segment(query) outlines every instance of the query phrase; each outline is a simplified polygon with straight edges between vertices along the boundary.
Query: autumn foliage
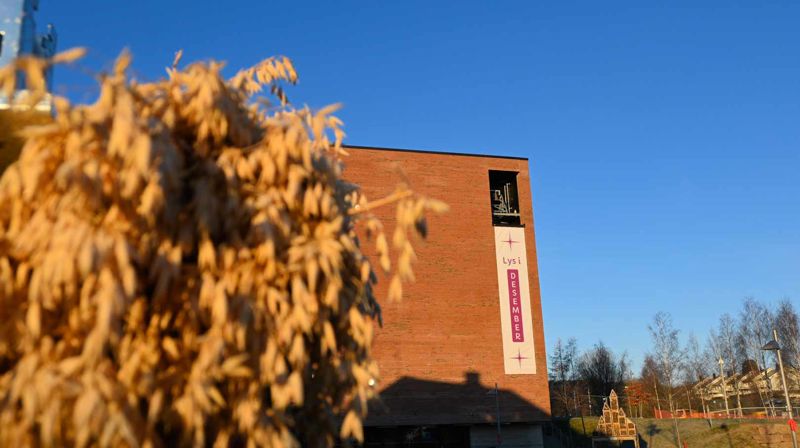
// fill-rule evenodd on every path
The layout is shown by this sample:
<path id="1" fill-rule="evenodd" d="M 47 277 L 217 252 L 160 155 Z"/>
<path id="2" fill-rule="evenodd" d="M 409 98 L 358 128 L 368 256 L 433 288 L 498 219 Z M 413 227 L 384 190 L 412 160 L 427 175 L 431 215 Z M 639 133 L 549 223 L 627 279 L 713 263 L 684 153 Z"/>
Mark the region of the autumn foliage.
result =
<path id="1" fill-rule="evenodd" d="M 73 106 L 57 97 L 53 123 L 27 129 L 21 157 L 2 174 L 0 189 L 0 446 L 87 446 L 331 446 L 338 437 L 359 439 L 378 370 L 370 354 L 377 303 L 371 292 L 376 276 L 356 234 L 371 236 L 382 270 L 392 270 L 390 296 L 399 298 L 403 281 L 413 279 L 411 233 L 424 233 L 424 211 L 445 207 L 400 187 L 394 195 L 371 203 L 342 176 L 341 124 L 330 107 L 316 112 L 288 105 L 282 86 L 298 79 L 287 58 L 270 59 L 227 80 L 221 76 L 222 64 L 204 63 L 168 69 L 168 78 L 152 83 L 133 82 L 126 76 L 130 59 L 123 54 L 112 72 L 100 79 L 100 98 L 92 105 Z M 7 91 L 20 70 L 33 79 L 49 64 L 78 56 L 72 52 L 50 61 L 27 59 L 0 71 L 0 87 Z M 389 239 L 370 209 L 391 202 L 398 206 L 397 221 Z M 268 88 L 276 104 L 267 102 L 261 91 Z"/>
<path id="2" fill-rule="evenodd" d="M 51 121 L 49 114 L 32 111 L 22 111 L 0 110 L 0 174 L 11 163 L 18 158 L 22 146 L 24 141 L 17 131 L 27 126 L 37 124 L 44 124 Z"/>

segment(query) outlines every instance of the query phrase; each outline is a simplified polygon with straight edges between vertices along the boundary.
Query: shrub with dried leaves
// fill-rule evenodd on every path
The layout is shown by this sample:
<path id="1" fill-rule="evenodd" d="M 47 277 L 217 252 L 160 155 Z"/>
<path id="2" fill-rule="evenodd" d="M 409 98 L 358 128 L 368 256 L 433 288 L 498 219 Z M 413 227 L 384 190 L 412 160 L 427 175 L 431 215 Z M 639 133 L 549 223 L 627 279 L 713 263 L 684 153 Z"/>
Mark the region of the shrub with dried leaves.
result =
<path id="1" fill-rule="evenodd" d="M 442 203 L 417 196 L 401 186 L 393 196 L 370 203 L 342 175 L 341 123 L 330 106 L 319 111 L 290 107 L 281 85 L 297 81 L 291 62 L 284 58 L 270 59 L 227 80 L 221 76 L 222 65 L 214 62 L 169 68 L 166 80 L 139 84 L 126 76 L 130 59 L 123 53 L 112 72 L 100 79 L 100 96 L 94 105 L 71 106 L 64 98 L 54 98 L 57 113 L 52 123 L 24 130 L 26 142 L 19 159 L 0 178 L 0 395 L 0 445 L 5 446 L 237 446 L 331 446 L 337 438 L 359 439 L 378 370 L 370 354 L 374 318 L 380 313 L 372 289 L 376 276 L 359 243 L 357 233 L 373 239 L 381 268 L 391 272 L 390 300 L 400 298 L 402 282 L 413 279 L 411 234 L 424 234 L 424 211 L 445 209 Z M 22 72 L 33 91 L 29 101 L 41 99 L 41 72 L 51 64 L 80 57 L 77 49 L 48 60 L 23 58 L 0 71 L 0 90 L 9 93 Z M 398 218 L 390 245 L 371 209 L 395 201 Z M 259 95 L 264 87 L 279 101 L 275 106 Z"/>
<path id="2" fill-rule="evenodd" d="M 18 158 L 22 146 L 24 141 L 15 131 L 30 125 L 39 124 L 44 124 L 50 122 L 51 118 L 49 114 L 35 111 L 22 111 L 0 110 L 0 175 L 8 165 Z"/>

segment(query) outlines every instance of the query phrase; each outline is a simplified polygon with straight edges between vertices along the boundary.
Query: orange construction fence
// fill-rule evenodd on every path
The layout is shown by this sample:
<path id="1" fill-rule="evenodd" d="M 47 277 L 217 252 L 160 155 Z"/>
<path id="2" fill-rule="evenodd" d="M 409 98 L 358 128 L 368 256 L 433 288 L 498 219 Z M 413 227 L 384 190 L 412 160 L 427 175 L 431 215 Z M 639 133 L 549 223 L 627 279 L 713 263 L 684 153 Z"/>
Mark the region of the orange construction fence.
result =
<path id="1" fill-rule="evenodd" d="M 713 419 L 736 418 L 759 419 L 782 419 L 786 417 L 768 415 L 762 411 L 747 413 L 741 416 L 737 416 L 736 409 L 730 409 L 729 416 L 725 411 L 701 412 L 685 410 L 682 409 L 675 412 L 675 418 L 684 418 Z M 655 418 L 664 419 L 673 418 L 673 413 L 666 410 L 654 408 L 654 414 Z"/>

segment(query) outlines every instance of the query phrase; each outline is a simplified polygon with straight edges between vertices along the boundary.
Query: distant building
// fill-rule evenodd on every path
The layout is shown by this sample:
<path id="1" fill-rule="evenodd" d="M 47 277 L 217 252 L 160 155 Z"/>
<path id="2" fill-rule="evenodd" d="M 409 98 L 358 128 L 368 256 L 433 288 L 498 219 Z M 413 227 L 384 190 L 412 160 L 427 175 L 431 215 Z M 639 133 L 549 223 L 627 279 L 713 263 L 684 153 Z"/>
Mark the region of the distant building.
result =
<path id="1" fill-rule="evenodd" d="M 0 67 L 4 66 L 19 56 L 32 55 L 46 58 L 55 55 L 57 36 L 53 25 L 47 25 L 46 33 L 38 34 L 36 27 L 35 14 L 38 10 L 39 0 L 1 0 L 0 5 Z M 20 77 L 17 87 L 17 95 L 24 95 L 26 87 L 24 77 Z M 51 107 L 50 99 L 48 98 L 36 106 L 36 109 L 49 111 Z M 0 109 L 7 109 L 11 106 L 9 98 L 4 98 L 0 94 Z M 52 89 L 52 68 L 46 74 L 46 79 L 48 90 Z"/>
<path id="2" fill-rule="evenodd" d="M 374 351 L 382 375 L 376 387 L 381 393 L 381 403 L 373 403 L 365 425 L 365 447 L 495 447 L 542 447 L 544 422 L 550 420 L 550 404 L 528 162 L 525 158 L 443 153 L 375 148 L 347 147 L 345 178 L 360 185 L 371 200 L 389 195 L 401 181 L 419 193 L 445 201 L 451 208 L 447 213 L 430 217 L 428 239 L 415 246 L 420 261 L 413 266 L 417 281 L 404 287 L 405 296 L 400 303 L 381 302 L 384 326 L 376 331 Z M 390 232 L 395 218 L 393 207 L 384 207 L 377 212 Z M 381 279 L 378 293 L 385 297 L 386 281 Z"/>
<path id="3" fill-rule="evenodd" d="M 779 371 L 775 368 L 770 367 L 762 371 L 756 370 L 743 374 L 728 375 L 724 377 L 714 376 L 700 381 L 691 386 L 694 393 L 701 398 L 703 405 L 709 413 L 718 414 L 725 412 L 724 402 L 727 395 L 728 407 L 732 415 L 737 414 L 740 402 L 744 410 L 742 414 L 760 414 L 769 415 L 782 412 L 785 408 L 785 400 L 781 378 Z M 785 371 L 789 394 L 793 407 L 800 405 L 800 370 L 791 366 L 786 366 Z"/>

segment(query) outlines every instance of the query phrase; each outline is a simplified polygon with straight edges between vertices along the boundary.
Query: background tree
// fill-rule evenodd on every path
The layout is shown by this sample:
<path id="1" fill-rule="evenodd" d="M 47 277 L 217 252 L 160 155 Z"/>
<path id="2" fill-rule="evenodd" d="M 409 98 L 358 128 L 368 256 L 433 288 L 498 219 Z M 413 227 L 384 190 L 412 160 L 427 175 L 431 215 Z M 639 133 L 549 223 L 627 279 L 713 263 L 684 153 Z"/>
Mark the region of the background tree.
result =
<path id="1" fill-rule="evenodd" d="M 789 365 L 795 368 L 800 368 L 800 319 L 790 299 L 783 299 L 778 305 L 775 314 L 775 325 L 780 342 L 782 355 L 785 365 Z M 787 375 L 787 381 L 791 384 L 793 388 L 800 388 L 800 380 L 797 375 Z M 777 365 L 777 358 L 774 352 L 769 355 L 772 360 L 773 367 Z"/>
<path id="2" fill-rule="evenodd" d="M 653 345 L 653 357 L 666 390 L 668 403 L 671 412 L 674 412 L 673 390 L 676 384 L 679 373 L 683 367 L 683 352 L 679 344 L 678 337 L 679 331 L 673 327 L 672 318 L 668 313 L 660 312 L 654 316 L 652 323 L 648 327 L 651 334 Z"/>
<path id="3" fill-rule="evenodd" d="M 617 356 L 601 341 L 596 344 L 581 357 L 578 366 L 579 377 L 583 380 L 594 399 L 592 405 L 595 410 L 600 409 L 602 404 L 602 399 L 610 394 L 611 390 L 622 391 L 624 387 L 626 373 L 628 369 L 626 355 Z"/>
<path id="4" fill-rule="evenodd" d="M 646 390 L 648 389 L 652 391 L 650 395 L 653 400 L 654 408 L 654 412 L 661 409 L 660 399 L 662 395 L 660 392 L 662 380 L 661 379 L 661 374 L 656 359 L 650 354 L 646 354 L 642 366 L 640 377 Z"/>
<path id="5" fill-rule="evenodd" d="M 642 379 L 637 381 L 630 381 L 626 387 L 626 394 L 633 412 L 637 418 L 643 418 L 643 409 L 646 403 L 652 403 L 652 395 L 647 392 L 646 381 Z"/>
<path id="6" fill-rule="evenodd" d="M 674 420 L 675 412 L 674 399 L 673 394 L 677 377 L 682 368 L 683 360 L 683 353 L 680 347 L 678 339 L 679 330 L 674 328 L 671 316 L 667 313 L 663 312 L 659 312 L 654 317 L 652 323 L 648 326 L 653 343 L 653 354 L 657 367 L 661 374 L 667 394 L 667 398 L 670 411 Z M 680 447 L 680 435 L 676 419 L 675 421 L 675 428 L 677 443 Z"/>
<path id="7" fill-rule="evenodd" d="M 783 299 L 779 303 L 775 312 L 775 326 L 779 337 L 782 350 L 782 356 L 785 363 L 800 369 L 800 319 L 791 300 L 787 299 Z M 770 340 L 772 335 L 770 334 Z"/>
<path id="8" fill-rule="evenodd" d="M 757 361 L 752 359 L 746 359 L 742 362 L 741 371 L 743 375 L 752 373 L 756 373 L 760 372 L 759 366 Z"/>
<path id="9" fill-rule="evenodd" d="M 774 327 L 774 318 L 772 313 L 767 306 L 751 297 L 749 297 L 744 300 L 738 324 L 737 350 L 740 359 L 747 359 L 754 360 L 760 369 L 765 368 L 765 360 L 764 351 L 760 349 L 764 344 L 772 338 L 772 331 Z"/>
<path id="10" fill-rule="evenodd" d="M 685 361 L 683 365 L 684 369 L 684 378 L 687 383 L 692 384 L 696 383 L 709 376 L 711 372 L 709 362 L 707 355 L 702 349 L 698 340 L 694 333 L 690 333 L 683 353 L 685 354 Z"/>
<path id="11" fill-rule="evenodd" d="M 560 406 L 562 412 L 566 415 L 570 415 L 577 405 L 575 397 L 576 378 L 577 340 L 574 338 L 570 338 L 565 345 L 559 337 L 556 342 L 552 351 L 549 357 L 550 379 L 550 389 L 552 400 Z"/>
<path id="12" fill-rule="evenodd" d="M 0 446 L 232 446 L 332 446 L 338 437 L 362 439 L 362 423 L 378 372 L 370 351 L 378 305 L 371 291 L 376 276 L 356 237 L 360 228 L 374 237 L 381 270 L 396 265 L 389 291 L 391 299 L 401 296 L 401 282 L 412 279 L 410 233 L 424 230 L 423 211 L 445 207 L 404 190 L 373 204 L 342 177 L 341 124 L 330 107 L 314 112 L 289 106 L 281 86 L 296 82 L 295 70 L 286 58 L 270 59 L 227 80 L 221 77 L 222 64 L 212 62 L 169 69 L 167 79 L 151 83 L 130 82 L 127 76 L 130 57 L 122 55 L 109 75 L 100 78 L 100 96 L 93 106 L 73 106 L 57 97 L 54 123 L 29 130 L 20 158 L 0 178 L 0 375 Z M 77 56 L 75 51 L 48 61 L 24 57 L 0 70 L 0 88 L 10 98 L 19 72 L 25 71 L 33 102 L 45 92 L 41 72 L 51 63 Z M 389 260 L 389 244 L 380 223 L 369 212 L 374 206 L 397 200 L 397 220 L 391 241 L 398 258 Z M 274 104 L 256 95 L 264 88 L 274 93 Z"/>
<path id="13" fill-rule="evenodd" d="M 744 300 L 739 322 L 739 331 L 737 339 L 737 348 L 740 358 L 743 359 L 742 372 L 750 381 L 751 387 L 757 391 L 762 408 L 767 411 L 768 407 L 770 391 L 761 385 L 770 384 L 766 374 L 766 353 L 760 348 L 771 339 L 772 330 L 774 326 L 774 319 L 770 310 L 762 303 L 749 296 Z"/>
<path id="14" fill-rule="evenodd" d="M 738 325 L 729 313 L 725 313 L 720 317 L 718 330 L 715 335 L 717 340 L 715 341 L 719 350 L 719 354 L 725 363 L 725 372 L 726 376 L 725 383 L 733 387 L 736 398 L 736 415 L 741 416 L 742 414 L 741 391 L 739 385 L 739 375 L 738 370 L 743 360 L 740 355 L 738 333 Z"/>
<path id="15" fill-rule="evenodd" d="M 692 408 L 691 403 L 691 395 L 694 395 L 695 391 L 691 386 L 708 377 L 711 373 L 709 367 L 714 364 L 709 364 L 707 355 L 701 347 L 697 338 L 694 333 L 690 333 L 684 350 L 685 362 L 683 363 L 684 373 L 684 382 L 686 387 L 688 404 L 690 409 Z M 705 402 L 702 396 L 700 401 Z"/>

